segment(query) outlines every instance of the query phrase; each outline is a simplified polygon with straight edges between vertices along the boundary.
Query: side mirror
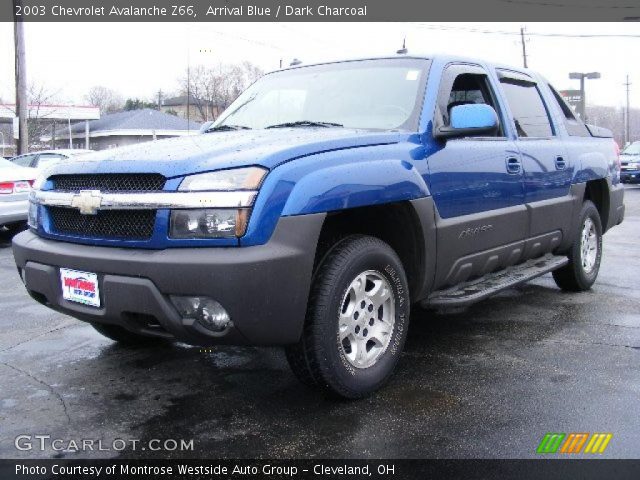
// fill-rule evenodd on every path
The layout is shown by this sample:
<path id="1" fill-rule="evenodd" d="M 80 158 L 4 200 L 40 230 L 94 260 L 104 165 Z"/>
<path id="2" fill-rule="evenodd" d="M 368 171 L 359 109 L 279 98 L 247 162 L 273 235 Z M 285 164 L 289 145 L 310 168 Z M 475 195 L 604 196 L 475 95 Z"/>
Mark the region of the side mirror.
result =
<path id="1" fill-rule="evenodd" d="M 434 136 L 437 138 L 453 138 L 460 137 L 489 136 L 494 135 L 498 130 L 498 117 L 495 111 L 491 106 L 484 104 L 466 104 L 456 106 L 451 109 L 450 116 L 450 126 L 440 126 L 435 132 Z"/>

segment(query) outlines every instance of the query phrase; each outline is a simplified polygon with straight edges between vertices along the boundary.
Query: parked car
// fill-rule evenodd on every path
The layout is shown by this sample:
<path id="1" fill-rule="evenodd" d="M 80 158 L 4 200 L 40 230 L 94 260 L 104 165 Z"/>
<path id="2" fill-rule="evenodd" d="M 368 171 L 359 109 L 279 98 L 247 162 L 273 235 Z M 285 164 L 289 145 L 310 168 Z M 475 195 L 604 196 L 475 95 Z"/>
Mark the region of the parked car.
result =
<path id="1" fill-rule="evenodd" d="M 640 183 L 640 141 L 629 144 L 620 154 L 621 167 L 621 180 L 625 183 Z"/>
<path id="2" fill-rule="evenodd" d="M 11 158 L 11 161 L 17 165 L 24 167 L 36 168 L 41 170 L 64 160 L 88 153 L 92 152 L 92 150 L 80 149 L 61 149 L 57 150 L 47 150 L 21 155 Z"/>
<path id="3" fill-rule="evenodd" d="M 584 125 L 543 77 L 531 71 L 464 58 L 398 55 L 394 57 L 298 66 L 265 75 L 245 91 L 204 134 L 88 154 L 80 167 L 74 162 L 60 163 L 36 184 L 30 209 L 30 230 L 13 238 L 14 257 L 30 294 L 41 303 L 92 324 L 103 335 L 126 344 L 173 339 L 197 345 L 231 344 L 284 346 L 292 370 L 305 383 L 343 397 L 360 398 L 383 386 L 393 371 L 407 337 L 411 304 L 434 309 L 459 309 L 550 271 L 559 288 L 569 291 L 585 291 L 595 283 L 601 262 L 603 233 L 623 221 L 624 207 L 617 148 L 608 130 Z"/>
<path id="4" fill-rule="evenodd" d="M 11 229 L 21 228 L 26 223 L 29 202 L 28 197 L 32 185 L 37 175 L 37 170 L 30 168 L 20 167 L 5 159 L 0 159 L 0 229 L 6 228 Z"/>

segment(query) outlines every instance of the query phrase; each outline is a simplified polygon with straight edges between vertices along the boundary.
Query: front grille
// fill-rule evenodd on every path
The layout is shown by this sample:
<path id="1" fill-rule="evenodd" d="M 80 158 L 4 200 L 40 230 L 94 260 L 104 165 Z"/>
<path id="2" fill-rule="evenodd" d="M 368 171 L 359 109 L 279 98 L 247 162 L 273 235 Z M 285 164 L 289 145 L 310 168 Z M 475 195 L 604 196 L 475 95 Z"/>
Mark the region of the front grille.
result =
<path id="1" fill-rule="evenodd" d="M 159 174 L 80 174 L 76 175 L 59 175 L 51 177 L 54 190 L 75 192 L 83 190 L 99 190 L 103 192 L 140 191 L 155 191 L 163 189 L 166 181 L 165 177 Z"/>
<path id="2" fill-rule="evenodd" d="M 60 207 L 48 207 L 48 210 L 54 233 L 75 235 L 85 237 L 92 237 L 112 239 L 148 240 L 152 236 L 155 224 L 156 210 L 106 210 L 98 211 L 97 215 L 84 215 L 75 209 Z"/>

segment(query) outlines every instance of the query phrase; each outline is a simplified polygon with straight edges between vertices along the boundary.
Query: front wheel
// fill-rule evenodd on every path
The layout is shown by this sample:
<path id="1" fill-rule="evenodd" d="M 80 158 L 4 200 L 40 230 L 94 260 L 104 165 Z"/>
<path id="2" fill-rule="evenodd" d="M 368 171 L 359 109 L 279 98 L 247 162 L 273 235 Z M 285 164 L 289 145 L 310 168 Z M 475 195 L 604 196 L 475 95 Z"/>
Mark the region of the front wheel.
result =
<path id="1" fill-rule="evenodd" d="M 381 387 L 391 375 L 404 346 L 409 320 L 409 294 L 407 280 L 402 264 L 395 252 L 385 243 L 377 238 L 359 235 L 349 237 L 336 244 L 316 270 L 313 280 L 305 325 L 301 340 L 297 344 L 286 349 L 287 358 L 294 373 L 303 382 L 344 398 L 358 398 L 366 396 Z"/>
<path id="2" fill-rule="evenodd" d="M 598 276 L 602 254 L 602 226 L 598 210 L 592 202 L 587 200 L 584 203 L 579 216 L 580 220 L 580 230 L 569 252 L 569 264 L 553 272 L 553 277 L 557 285 L 563 290 L 576 292 L 589 290 Z"/>

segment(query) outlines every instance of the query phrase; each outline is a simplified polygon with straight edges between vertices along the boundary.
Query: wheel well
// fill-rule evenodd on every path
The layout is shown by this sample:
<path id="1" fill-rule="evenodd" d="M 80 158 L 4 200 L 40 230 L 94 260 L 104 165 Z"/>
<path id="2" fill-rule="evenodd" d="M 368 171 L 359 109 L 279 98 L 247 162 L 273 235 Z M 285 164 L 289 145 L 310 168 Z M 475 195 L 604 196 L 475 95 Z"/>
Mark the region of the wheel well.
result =
<path id="1" fill-rule="evenodd" d="M 412 205 L 408 201 L 383 205 L 357 208 L 329 213 L 323 225 L 318 242 L 315 260 L 314 270 L 334 245 L 342 239 L 350 235 L 359 234 L 374 236 L 390 245 L 398 255 L 403 265 L 407 278 L 412 296 L 422 281 L 424 258 L 424 241 L 419 219 Z"/>
<path id="2" fill-rule="evenodd" d="M 594 203 L 599 213 L 603 229 L 604 231 L 608 225 L 609 205 L 609 190 L 605 179 L 587 181 L 585 191 L 584 200 L 589 200 Z"/>

